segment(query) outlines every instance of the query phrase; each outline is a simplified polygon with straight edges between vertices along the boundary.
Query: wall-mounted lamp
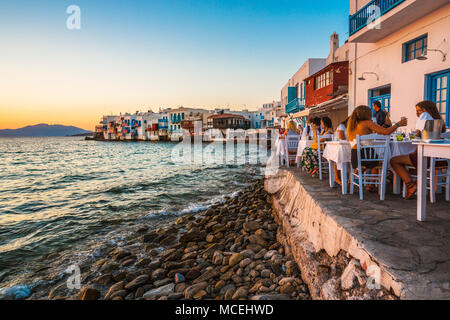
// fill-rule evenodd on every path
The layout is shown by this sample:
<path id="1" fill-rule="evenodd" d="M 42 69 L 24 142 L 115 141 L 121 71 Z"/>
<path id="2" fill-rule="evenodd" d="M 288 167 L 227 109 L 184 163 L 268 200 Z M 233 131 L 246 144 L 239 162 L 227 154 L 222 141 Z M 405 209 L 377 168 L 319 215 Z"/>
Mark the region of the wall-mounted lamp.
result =
<path id="1" fill-rule="evenodd" d="M 373 72 L 365 72 L 361 75 L 362 76 L 358 78 L 358 80 L 363 81 L 367 80 L 364 77 L 364 75 L 375 75 L 377 77 L 377 81 L 379 81 L 379 77 L 377 73 Z"/>
<path id="2" fill-rule="evenodd" d="M 420 56 L 416 58 L 416 59 L 420 61 L 424 61 L 428 59 L 427 55 L 428 51 L 437 52 L 441 53 L 443 57 L 443 60 L 441 61 L 445 62 L 446 60 L 447 54 L 445 54 L 442 50 L 436 49 L 426 49 Z"/>

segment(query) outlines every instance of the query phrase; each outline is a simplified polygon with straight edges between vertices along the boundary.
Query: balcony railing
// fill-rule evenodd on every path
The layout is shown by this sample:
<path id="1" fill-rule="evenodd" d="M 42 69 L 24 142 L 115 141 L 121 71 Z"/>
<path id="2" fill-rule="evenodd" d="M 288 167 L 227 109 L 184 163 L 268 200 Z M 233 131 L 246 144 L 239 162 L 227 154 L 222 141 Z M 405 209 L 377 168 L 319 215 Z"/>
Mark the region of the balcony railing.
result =
<path id="1" fill-rule="evenodd" d="M 382 16 L 406 0 L 373 0 L 357 12 L 354 15 L 350 16 L 350 36 L 365 27 L 376 19 Z"/>
<path id="2" fill-rule="evenodd" d="M 304 110 L 305 106 L 305 101 L 304 99 L 296 98 L 287 104 L 285 108 L 286 113 L 295 113 Z"/>

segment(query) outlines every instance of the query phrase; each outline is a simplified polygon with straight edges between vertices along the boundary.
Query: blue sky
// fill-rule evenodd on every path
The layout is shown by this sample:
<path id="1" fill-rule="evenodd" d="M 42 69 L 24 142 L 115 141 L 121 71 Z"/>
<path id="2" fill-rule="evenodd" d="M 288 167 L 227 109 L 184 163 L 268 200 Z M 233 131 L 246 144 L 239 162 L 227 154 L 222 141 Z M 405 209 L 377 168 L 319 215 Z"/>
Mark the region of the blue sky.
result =
<path id="1" fill-rule="evenodd" d="M 65 117 L 77 114 L 84 128 L 98 121 L 98 117 L 105 113 L 181 105 L 210 108 L 223 107 L 255 109 L 264 103 L 274 99 L 279 100 L 281 88 L 307 58 L 327 57 L 329 49 L 329 37 L 334 30 L 340 34 L 341 44 L 347 39 L 349 0 L 304 1 L 284 0 L 269 1 L 153 0 L 142 1 L 134 0 L 8 1 L 0 0 L 0 39 L 5 47 L 0 56 L 6 67 L 0 78 L 0 85 L 7 89 L 7 95 L 0 98 L 0 117 L 7 115 L 12 124 L 0 122 L 0 127 L 14 127 L 25 114 L 35 117 L 44 114 L 66 123 Z M 81 8 L 81 30 L 71 31 L 66 28 L 66 8 L 73 3 Z"/>

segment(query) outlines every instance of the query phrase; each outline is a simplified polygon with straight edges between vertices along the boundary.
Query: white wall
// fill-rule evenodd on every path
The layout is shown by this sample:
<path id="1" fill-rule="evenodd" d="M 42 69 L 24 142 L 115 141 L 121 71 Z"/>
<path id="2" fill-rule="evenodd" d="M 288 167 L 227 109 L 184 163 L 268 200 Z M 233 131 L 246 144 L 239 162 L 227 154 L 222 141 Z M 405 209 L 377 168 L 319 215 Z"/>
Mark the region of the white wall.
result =
<path id="1" fill-rule="evenodd" d="M 428 48 L 439 49 L 447 53 L 450 51 L 450 4 L 444 7 L 396 32 L 376 43 L 371 44 L 361 43 L 350 45 L 351 60 L 350 65 L 351 70 L 349 88 L 349 113 L 353 111 L 354 107 L 360 105 L 368 105 L 369 90 L 386 85 L 391 84 L 391 117 L 393 121 L 398 121 L 402 116 L 406 116 L 409 120 L 408 128 L 414 128 L 416 122 L 415 105 L 425 99 L 425 75 L 450 68 L 450 57 L 443 63 L 441 54 L 433 52 L 428 52 L 428 60 L 424 61 L 413 60 L 402 64 L 403 44 L 427 33 L 428 37 Z M 369 75 L 365 76 L 366 81 L 360 81 L 354 78 L 360 77 L 363 72 L 376 72 L 379 76 L 378 82 L 375 76 Z M 356 72 L 355 74 L 355 45 L 357 49 Z"/>

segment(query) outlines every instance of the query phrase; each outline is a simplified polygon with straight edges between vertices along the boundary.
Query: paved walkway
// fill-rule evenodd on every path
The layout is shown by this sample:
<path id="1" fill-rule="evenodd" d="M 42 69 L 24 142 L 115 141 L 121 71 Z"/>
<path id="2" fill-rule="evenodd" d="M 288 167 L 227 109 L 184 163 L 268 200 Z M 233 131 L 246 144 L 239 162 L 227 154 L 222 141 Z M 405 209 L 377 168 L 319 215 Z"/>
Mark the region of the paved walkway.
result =
<path id="1" fill-rule="evenodd" d="M 363 201 L 359 200 L 357 187 L 354 195 L 342 195 L 339 188 L 330 189 L 328 181 L 321 181 L 306 175 L 297 169 L 281 169 L 278 175 L 280 182 L 275 184 L 281 184 L 282 176 L 294 177 L 322 210 L 327 215 L 350 234 L 363 248 L 392 274 L 394 279 L 404 284 L 403 290 L 410 291 L 402 294 L 406 298 L 450 298 L 450 202 L 446 202 L 442 195 L 438 195 L 437 204 L 428 204 L 428 216 L 426 222 L 417 222 L 416 217 L 416 200 L 405 200 L 399 195 L 392 195 L 392 188 L 388 188 L 385 201 L 380 201 L 377 195 L 365 192 Z"/>

